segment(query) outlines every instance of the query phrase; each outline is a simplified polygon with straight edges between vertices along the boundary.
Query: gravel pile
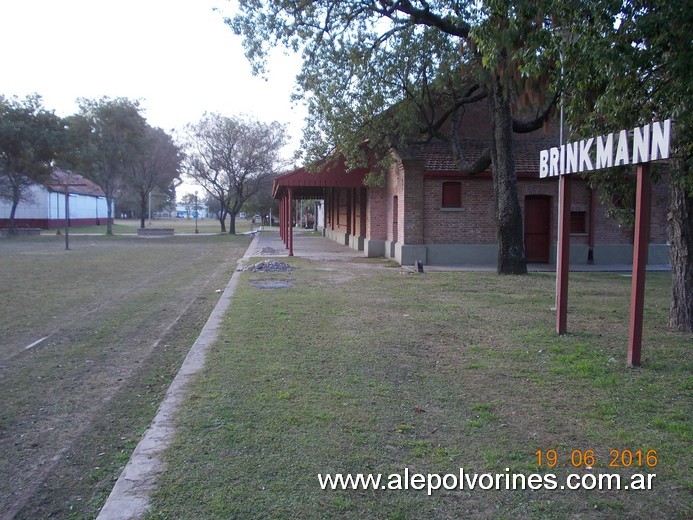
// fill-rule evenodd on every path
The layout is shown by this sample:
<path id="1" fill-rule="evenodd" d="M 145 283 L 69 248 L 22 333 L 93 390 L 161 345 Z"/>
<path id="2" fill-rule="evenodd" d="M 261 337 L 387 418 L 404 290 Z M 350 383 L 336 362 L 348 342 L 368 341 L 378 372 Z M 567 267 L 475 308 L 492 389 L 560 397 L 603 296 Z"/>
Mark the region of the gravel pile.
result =
<path id="1" fill-rule="evenodd" d="M 284 262 L 275 260 L 266 260 L 257 263 L 253 265 L 249 266 L 244 269 L 245 271 L 258 272 L 276 272 L 289 271 L 293 268 L 288 264 Z"/>

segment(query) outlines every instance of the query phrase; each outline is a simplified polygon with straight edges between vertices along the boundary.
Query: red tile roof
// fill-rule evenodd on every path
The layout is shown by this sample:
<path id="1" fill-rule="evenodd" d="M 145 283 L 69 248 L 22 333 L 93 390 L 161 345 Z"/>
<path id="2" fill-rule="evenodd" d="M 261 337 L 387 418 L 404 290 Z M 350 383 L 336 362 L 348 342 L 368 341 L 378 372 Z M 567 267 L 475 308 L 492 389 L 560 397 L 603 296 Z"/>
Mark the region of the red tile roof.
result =
<path id="1" fill-rule="evenodd" d="M 53 171 L 50 178 L 45 184 L 48 189 L 52 191 L 65 192 L 65 182 L 72 185 L 68 187 L 69 193 L 100 197 L 106 196 L 103 191 L 98 185 L 82 176 L 72 172 L 55 168 Z"/>
<path id="2" fill-rule="evenodd" d="M 413 159 L 426 161 L 425 172 L 444 172 L 454 173 L 458 171 L 451 150 L 450 145 L 442 141 L 437 140 L 424 144 L 410 144 L 407 155 Z M 539 154 L 541 150 L 556 146 L 556 142 L 548 138 L 541 138 L 537 139 L 514 139 L 513 146 L 517 174 L 535 174 L 538 178 L 539 166 Z M 480 139 L 460 139 L 462 147 L 465 154 L 465 160 L 471 163 L 478 159 L 489 145 L 488 141 Z"/>

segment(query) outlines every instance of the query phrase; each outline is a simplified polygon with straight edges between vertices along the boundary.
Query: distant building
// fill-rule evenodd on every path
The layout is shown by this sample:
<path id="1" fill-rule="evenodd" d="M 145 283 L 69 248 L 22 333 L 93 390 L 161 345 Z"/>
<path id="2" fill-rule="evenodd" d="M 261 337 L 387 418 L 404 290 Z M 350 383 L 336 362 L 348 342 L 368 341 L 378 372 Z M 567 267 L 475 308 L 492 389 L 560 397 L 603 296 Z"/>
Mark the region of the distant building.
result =
<path id="1" fill-rule="evenodd" d="M 59 169 L 55 169 L 46 183 L 42 185 L 37 183 L 29 189 L 30 202 L 20 202 L 15 212 L 15 227 L 24 228 L 30 227 L 48 229 L 65 227 L 65 183 L 76 184 L 80 186 L 69 186 L 69 226 L 76 227 L 95 225 L 105 225 L 107 221 L 107 201 L 101 188 L 91 181 L 77 174 Z M 9 228 L 9 219 L 12 205 L 8 201 L 0 200 L 0 228 Z"/>
<path id="2" fill-rule="evenodd" d="M 197 211 L 195 211 L 194 204 L 176 203 L 176 217 L 184 219 L 194 219 L 197 213 L 197 218 L 203 219 L 208 217 L 208 209 L 206 205 L 198 204 Z"/>

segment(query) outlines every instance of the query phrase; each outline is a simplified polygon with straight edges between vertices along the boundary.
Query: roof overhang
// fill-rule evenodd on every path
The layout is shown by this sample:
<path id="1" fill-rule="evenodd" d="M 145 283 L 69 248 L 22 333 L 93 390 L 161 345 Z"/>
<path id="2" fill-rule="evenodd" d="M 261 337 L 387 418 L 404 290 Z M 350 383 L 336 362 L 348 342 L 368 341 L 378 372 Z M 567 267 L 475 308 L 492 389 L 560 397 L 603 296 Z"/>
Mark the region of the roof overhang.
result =
<path id="1" fill-rule="evenodd" d="M 292 191 L 292 199 L 322 199 L 327 188 L 358 188 L 363 187 L 363 182 L 370 169 L 366 167 L 347 170 L 344 157 L 341 157 L 327 161 L 312 169 L 302 167 L 278 177 L 274 180 L 272 194 L 275 199 L 281 199 L 286 193 L 290 187 Z"/>

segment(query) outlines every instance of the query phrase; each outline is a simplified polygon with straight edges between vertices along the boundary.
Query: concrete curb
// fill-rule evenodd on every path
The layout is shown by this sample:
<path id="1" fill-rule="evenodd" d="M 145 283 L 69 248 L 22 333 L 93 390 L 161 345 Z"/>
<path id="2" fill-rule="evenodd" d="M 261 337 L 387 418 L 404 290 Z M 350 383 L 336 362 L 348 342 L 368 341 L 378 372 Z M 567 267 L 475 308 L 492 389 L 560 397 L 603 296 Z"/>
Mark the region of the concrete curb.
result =
<path id="1" fill-rule="evenodd" d="M 149 508 L 149 497 L 156 485 L 156 477 L 163 469 L 161 455 L 170 443 L 175 432 L 175 420 L 177 409 L 185 397 L 187 385 L 204 365 L 207 350 L 217 337 L 219 327 L 229 306 L 237 284 L 239 274 L 256 248 L 256 243 L 258 239 L 256 235 L 237 267 L 220 298 L 195 342 L 188 353 L 179 371 L 170 386 L 150 426 L 136 447 L 128 463 L 122 472 L 97 518 L 99 520 L 129 520 L 142 518 Z"/>

